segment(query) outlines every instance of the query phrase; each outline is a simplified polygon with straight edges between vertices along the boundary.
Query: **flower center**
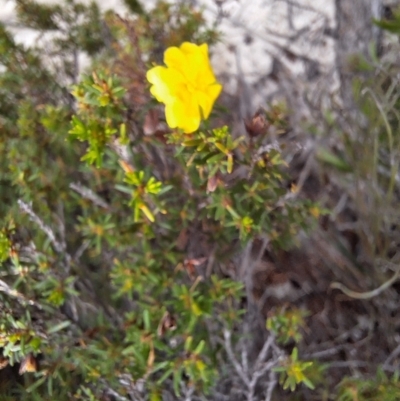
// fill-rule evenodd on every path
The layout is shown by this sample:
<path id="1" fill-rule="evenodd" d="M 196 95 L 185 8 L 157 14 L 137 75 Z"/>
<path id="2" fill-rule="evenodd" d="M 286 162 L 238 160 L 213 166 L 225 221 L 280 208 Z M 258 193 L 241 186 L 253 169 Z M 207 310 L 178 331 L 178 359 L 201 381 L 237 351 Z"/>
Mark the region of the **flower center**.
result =
<path id="1" fill-rule="evenodd" d="M 193 93 L 197 91 L 197 89 L 192 83 L 188 82 L 186 84 L 186 88 L 189 93 Z"/>

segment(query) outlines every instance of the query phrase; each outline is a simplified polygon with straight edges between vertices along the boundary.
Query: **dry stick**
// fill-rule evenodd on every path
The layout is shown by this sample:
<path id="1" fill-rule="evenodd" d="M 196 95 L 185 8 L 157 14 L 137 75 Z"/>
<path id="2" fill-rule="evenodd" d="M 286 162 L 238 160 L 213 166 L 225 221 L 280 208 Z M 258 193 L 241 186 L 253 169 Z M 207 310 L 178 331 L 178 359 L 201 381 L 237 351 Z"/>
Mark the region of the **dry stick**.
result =
<path id="1" fill-rule="evenodd" d="M 276 384 L 276 378 L 271 376 L 272 372 L 272 368 L 276 366 L 277 360 L 275 359 L 268 363 L 263 362 L 267 356 L 268 351 L 274 346 L 274 339 L 273 335 L 268 338 L 259 354 L 255 363 L 255 367 L 251 379 L 248 378 L 245 373 L 243 368 L 237 360 L 232 350 L 230 338 L 231 338 L 231 334 L 229 330 L 225 329 L 224 332 L 224 338 L 225 340 L 224 345 L 230 360 L 239 376 L 247 387 L 248 389 L 247 400 L 252 401 L 254 397 L 254 394 L 258 380 L 261 377 L 270 369 L 270 376 L 271 380 L 267 390 L 267 401 L 272 396 L 272 392 Z"/>
<path id="2" fill-rule="evenodd" d="M 40 229 L 45 233 L 56 251 L 57 252 L 65 257 L 66 264 L 65 269 L 67 274 L 69 272 L 71 261 L 71 257 L 66 251 L 66 244 L 58 241 L 52 229 L 44 223 L 40 217 L 36 215 L 31 206 L 26 203 L 19 198 L 17 202 L 20 209 L 25 213 L 29 215 L 31 221 L 37 224 Z"/>
<path id="3" fill-rule="evenodd" d="M 303 11 L 313 12 L 327 19 L 327 16 L 323 13 L 315 8 L 311 6 L 306 5 L 296 1 L 288 0 L 277 0 L 283 2 L 293 7 L 295 7 Z"/>
<path id="4" fill-rule="evenodd" d="M 243 344 L 241 348 L 242 348 L 241 357 L 242 366 L 243 370 L 247 377 L 249 375 L 248 356 L 247 340 L 244 335 L 242 338 L 242 344 Z M 245 321 L 243 325 L 244 325 L 244 329 L 243 332 L 245 333 L 249 333 L 248 322 Z"/>
<path id="5" fill-rule="evenodd" d="M 314 353 L 303 354 L 303 358 L 307 360 L 308 359 L 318 359 L 334 355 L 340 352 L 341 350 L 347 348 L 343 344 L 339 344 L 339 345 L 331 347 L 331 348 L 325 350 L 313 352 Z"/>
<path id="6" fill-rule="evenodd" d="M 249 384 L 248 401 L 252 401 L 253 400 L 256 387 L 259 378 L 263 376 L 266 372 L 276 366 L 276 359 L 268 363 L 264 362 L 268 352 L 272 346 L 274 341 L 274 336 L 270 335 L 259 354 L 256 361 L 254 371 Z"/>
<path id="7" fill-rule="evenodd" d="M 58 253 L 64 253 L 65 247 L 57 241 L 54 233 L 51 228 L 44 223 L 33 211 L 32 207 L 26 203 L 19 199 L 17 202 L 20 208 L 24 213 L 28 214 L 31 220 L 32 221 L 38 225 L 41 230 L 45 233 L 53 245 L 55 249 Z"/>
<path id="8" fill-rule="evenodd" d="M 210 255 L 208 258 L 205 275 L 207 278 L 211 276 L 212 270 L 214 265 L 217 246 L 215 245 L 212 250 Z"/>
<path id="9" fill-rule="evenodd" d="M 247 386 L 248 390 L 247 397 L 248 401 L 252 401 L 254 396 L 255 388 L 258 380 L 266 371 L 274 366 L 274 363 L 263 366 L 264 359 L 273 342 L 273 336 L 269 337 L 260 353 L 255 364 L 255 369 L 253 375 L 249 378 L 249 370 L 247 358 L 247 351 L 242 352 L 242 364 L 241 366 L 234 356 L 230 344 L 230 332 L 226 331 L 224 332 L 225 342 L 229 346 L 230 350 L 227 349 L 228 355 L 239 375 Z M 239 277 L 245 283 L 246 293 L 250 308 L 253 301 L 251 289 L 252 289 L 252 274 L 254 265 L 260 261 L 268 244 L 268 238 L 264 238 L 262 242 L 261 248 L 255 258 L 251 255 L 252 251 L 252 240 L 248 243 L 245 249 L 240 268 Z M 248 321 L 245 326 L 247 333 L 249 330 Z M 228 334 L 229 338 L 225 335 Z"/>
<path id="10" fill-rule="evenodd" d="M 56 251 L 61 254 L 64 255 L 67 262 L 67 270 L 68 272 L 71 261 L 71 258 L 69 254 L 65 252 L 66 247 L 66 243 L 61 243 L 57 240 L 55 235 L 51 228 L 44 223 L 34 212 L 31 206 L 19 199 L 18 204 L 20 208 L 24 213 L 28 214 L 31 220 L 38 225 L 41 230 L 46 234 Z M 10 288 L 4 281 L 0 280 L 0 291 L 4 292 L 11 296 L 15 297 L 39 308 L 42 309 L 41 305 L 33 301 L 26 298 L 21 294 L 15 290 Z M 110 388 L 107 388 L 107 391 L 115 398 L 120 401 L 127 401 L 128 399 L 118 394 L 117 392 Z"/>
<path id="11" fill-rule="evenodd" d="M 240 267 L 239 273 L 239 277 L 240 281 L 244 284 L 246 292 L 247 299 L 251 301 L 251 273 L 252 269 L 251 254 L 252 241 L 249 241 L 244 251 Z"/>
<path id="12" fill-rule="evenodd" d="M 192 386 L 185 386 L 184 385 L 185 389 L 184 401 L 192 401 L 192 396 L 194 393 L 194 387 Z"/>
<path id="13" fill-rule="evenodd" d="M 129 374 L 121 374 L 118 378 L 119 383 L 124 387 L 126 391 L 130 398 L 136 401 L 145 401 L 142 395 L 145 389 L 145 384 L 148 376 L 148 372 L 142 377 L 135 381 L 132 378 Z"/>
<path id="14" fill-rule="evenodd" d="M 86 187 L 79 183 L 72 183 L 68 186 L 82 196 L 82 197 L 92 201 L 94 204 L 105 209 L 109 209 L 109 206 L 102 198 L 89 188 Z"/>
<path id="15" fill-rule="evenodd" d="M 255 365 L 255 371 L 257 371 L 261 369 L 268 352 L 272 346 L 274 341 L 274 336 L 270 335 L 264 345 L 257 358 Z"/>
<path id="16" fill-rule="evenodd" d="M 231 345 L 231 334 L 229 330 L 225 329 L 224 330 L 224 346 L 230 360 L 239 376 L 247 387 L 251 384 L 250 383 L 249 379 L 245 374 L 242 367 L 239 363 L 234 355 Z"/>
<path id="17" fill-rule="evenodd" d="M 297 190 L 295 191 L 293 195 L 299 195 L 307 179 L 310 175 L 315 161 L 313 149 L 308 149 L 305 151 L 309 151 L 306 162 L 299 176 L 296 186 L 297 186 Z"/>
<path id="18" fill-rule="evenodd" d="M 70 255 L 66 251 L 66 244 L 61 242 L 57 240 L 55 235 L 52 229 L 48 226 L 36 215 L 31 206 L 21 200 L 18 200 L 18 204 L 20 208 L 24 213 L 28 214 L 31 220 L 38 225 L 41 230 L 46 234 L 53 246 L 55 250 L 59 253 L 64 256 L 66 262 L 65 271 L 66 274 L 69 274 L 69 272 L 72 260 Z M 119 323 L 120 321 L 115 313 L 110 313 L 110 308 L 107 304 L 102 304 L 103 308 L 115 321 Z M 77 315 L 74 314 L 78 313 L 77 312 L 76 308 L 73 304 L 73 298 L 71 298 L 71 305 L 74 315 L 74 319 Z"/>
<path id="19" fill-rule="evenodd" d="M 400 353 L 400 343 L 391 353 L 389 356 L 385 361 L 382 366 L 384 370 L 387 366 L 388 368 L 390 364 Z"/>
<path id="20" fill-rule="evenodd" d="M 256 371 L 253 376 L 250 385 L 247 400 L 249 401 L 253 401 L 254 399 L 256 387 L 259 378 L 262 377 L 269 370 L 271 374 L 273 368 L 277 366 L 277 362 L 275 360 L 273 361 L 265 364 L 263 368 L 259 371 Z"/>
<path id="21" fill-rule="evenodd" d="M 36 306 L 39 310 L 43 309 L 41 305 L 38 303 L 25 297 L 25 296 L 16 290 L 10 287 L 7 283 L 2 280 L 0 280 L 0 292 L 3 292 L 10 296 L 19 300 L 27 303 L 30 305 Z"/>
<path id="22" fill-rule="evenodd" d="M 83 254 L 89 246 L 91 241 L 87 240 L 85 241 L 84 241 L 75 253 L 74 257 L 73 255 L 73 260 L 77 263 Z"/>
<path id="23" fill-rule="evenodd" d="M 387 289 L 397 280 L 400 275 L 400 265 L 393 276 L 393 277 L 384 283 L 379 287 L 371 291 L 365 292 L 356 292 L 349 289 L 341 283 L 335 282 L 330 285 L 330 288 L 342 290 L 341 291 L 345 294 L 350 297 L 356 299 L 369 299 L 374 297 L 380 294 Z"/>
<path id="24" fill-rule="evenodd" d="M 108 394 L 109 395 L 113 396 L 116 400 L 121 401 L 128 401 L 128 398 L 122 396 L 114 390 L 112 388 L 108 387 L 107 387 L 106 391 Z"/>
<path id="25" fill-rule="evenodd" d="M 265 401 L 271 401 L 273 393 L 274 388 L 276 387 L 277 381 L 277 374 L 271 368 L 269 376 L 269 382 L 266 393 Z"/>

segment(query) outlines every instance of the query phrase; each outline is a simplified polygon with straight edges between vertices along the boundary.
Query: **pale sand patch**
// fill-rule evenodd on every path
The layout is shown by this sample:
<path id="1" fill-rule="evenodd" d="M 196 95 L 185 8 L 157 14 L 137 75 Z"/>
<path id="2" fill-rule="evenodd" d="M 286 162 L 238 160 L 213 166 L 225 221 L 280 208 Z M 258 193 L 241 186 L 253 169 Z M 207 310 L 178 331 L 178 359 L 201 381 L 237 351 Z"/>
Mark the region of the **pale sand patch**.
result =
<path id="1" fill-rule="evenodd" d="M 217 22 L 218 29 L 222 34 L 222 42 L 213 48 L 212 62 L 217 74 L 223 81 L 225 91 L 232 95 L 238 95 L 245 85 L 248 95 L 246 100 L 249 113 L 263 103 L 277 89 L 268 77 L 272 70 L 274 57 L 279 58 L 289 69 L 295 77 L 305 73 L 303 61 L 290 59 L 282 55 L 281 47 L 287 48 L 297 54 L 304 55 L 318 61 L 320 73 L 327 75 L 334 64 L 334 42 L 322 34 L 326 27 L 334 28 L 334 0 L 326 0 L 318 2 L 310 0 L 298 0 L 299 7 L 291 6 L 287 2 L 279 0 L 227 0 L 220 2 L 219 8 L 214 0 L 198 0 L 190 2 L 204 9 L 205 17 L 210 24 Z M 0 22 L 4 22 L 15 35 L 15 40 L 29 46 L 34 44 L 38 35 L 32 30 L 16 26 L 15 7 L 14 0 L 0 0 Z M 123 15 L 127 12 L 120 0 L 98 0 L 101 10 L 111 9 Z M 146 9 L 150 9 L 156 0 L 147 0 L 142 2 Z M 55 4 L 55 0 L 40 0 L 41 3 Z M 240 93 L 244 98 L 246 94 Z M 82 0 L 88 4 L 88 0 Z"/>

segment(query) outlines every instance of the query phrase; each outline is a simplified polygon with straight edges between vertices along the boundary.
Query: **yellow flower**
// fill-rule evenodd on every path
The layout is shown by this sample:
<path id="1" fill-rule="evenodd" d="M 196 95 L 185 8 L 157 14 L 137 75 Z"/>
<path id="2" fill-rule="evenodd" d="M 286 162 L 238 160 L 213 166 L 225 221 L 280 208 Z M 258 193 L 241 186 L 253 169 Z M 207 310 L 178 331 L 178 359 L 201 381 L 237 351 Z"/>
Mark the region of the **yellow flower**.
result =
<path id="1" fill-rule="evenodd" d="M 212 70 L 209 59 L 207 43 L 199 46 L 185 41 L 180 47 L 169 47 L 164 54 L 164 61 L 167 67 L 161 66 L 157 66 L 149 70 L 146 75 L 147 79 L 152 85 L 150 89 L 153 96 L 160 102 L 165 104 L 165 108 L 166 120 L 169 127 L 174 128 L 180 128 L 186 133 L 192 133 L 198 129 L 202 118 L 208 118 L 214 103 L 222 89 L 222 85 L 218 83 Z"/>

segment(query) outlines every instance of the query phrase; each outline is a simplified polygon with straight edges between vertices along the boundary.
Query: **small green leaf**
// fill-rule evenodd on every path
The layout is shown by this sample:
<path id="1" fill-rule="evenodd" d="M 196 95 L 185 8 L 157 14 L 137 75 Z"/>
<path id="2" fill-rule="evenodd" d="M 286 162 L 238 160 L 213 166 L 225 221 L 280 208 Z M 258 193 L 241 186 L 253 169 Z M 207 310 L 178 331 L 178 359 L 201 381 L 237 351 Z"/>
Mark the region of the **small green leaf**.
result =
<path id="1" fill-rule="evenodd" d="M 205 345 L 205 341 L 203 340 L 201 340 L 196 348 L 193 352 L 194 354 L 199 355 L 201 354 L 203 350 Z"/>
<path id="2" fill-rule="evenodd" d="M 233 167 L 233 157 L 231 153 L 228 154 L 227 165 L 227 171 L 230 175 L 232 173 Z"/>
<path id="3" fill-rule="evenodd" d="M 150 322 L 150 315 L 148 310 L 147 309 L 143 311 L 143 317 L 144 327 L 147 332 L 149 332 L 151 327 Z"/>
<path id="4" fill-rule="evenodd" d="M 141 204 L 139 207 L 140 209 L 147 218 L 153 223 L 155 221 L 155 217 L 154 216 L 150 210 L 145 204 Z"/>
<path id="5" fill-rule="evenodd" d="M 53 326 L 47 330 L 48 335 L 49 334 L 53 334 L 66 328 L 70 326 L 71 322 L 69 321 L 64 321 L 60 323 L 54 326 Z"/>
<path id="6" fill-rule="evenodd" d="M 350 172 L 352 171 L 351 166 L 348 165 L 345 161 L 334 154 L 330 151 L 325 149 L 320 149 L 317 153 L 317 158 L 321 161 L 338 169 L 344 172 Z"/>
<path id="7" fill-rule="evenodd" d="M 193 337 L 192 336 L 188 336 L 185 341 L 184 347 L 185 351 L 189 351 L 191 347 L 193 339 Z"/>

